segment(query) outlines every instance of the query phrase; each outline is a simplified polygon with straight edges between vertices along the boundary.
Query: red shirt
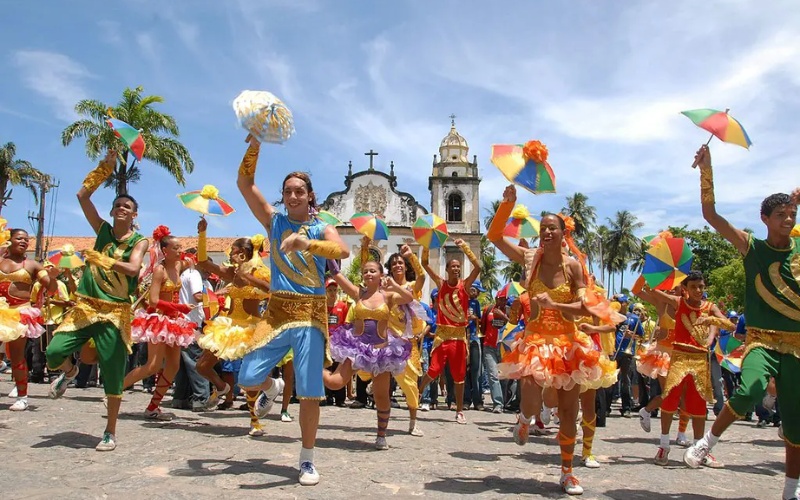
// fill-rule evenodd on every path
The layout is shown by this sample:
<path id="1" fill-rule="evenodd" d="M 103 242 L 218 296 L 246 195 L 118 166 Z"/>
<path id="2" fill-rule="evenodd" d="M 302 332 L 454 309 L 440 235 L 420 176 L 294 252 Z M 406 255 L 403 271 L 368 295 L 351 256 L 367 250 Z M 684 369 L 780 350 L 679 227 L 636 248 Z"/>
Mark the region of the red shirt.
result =
<path id="1" fill-rule="evenodd" d="M 695 330 L 706 338 L 709 330 L 708 326 L 694 326 L 697 320 L 701 316 L 706 316 L 710 314 L 712 303 L 707 301 L 702 303 L 701 306 L 696 308 L 688 304 L 687 299 L 681 298 L 676 313 L 676 323 L 673 344 L 675 349 L 692 352 L 703 351 L 707 349 L 705 345 L 698 342 L 691 333 Z"/>
<path id="2" fill-rule="evenodd" d="M 498 338 L 499 331 L 503 329 L 508 321 L 499 317 L 495 318 L 496 305 L 491 305 L 486 308 L 482 317 L 482 324 L 484 336 L 484 345 L 490 347 L 496 347 Z"/>
<path id="3" fill-rule="evenodd" d="M 346 302 L 342 301 L 337 301 L 333 307 L 327 307 L 328 315 L 328 323 L 329 331 L 341 325 L 345 322 L 349 308 L 349 306 Z"/>
<path id="4" fill-rule="evenodd" d="M 468 324 L 468 316 L 469 296 L 467 291 L 464 286 L 463 281 L 459 281 L 455 287 L 449 285 L 444 279 L 438 295 L 438 311 L 437 324 L 442 325 L 460 327 L 466 327 Z"/>

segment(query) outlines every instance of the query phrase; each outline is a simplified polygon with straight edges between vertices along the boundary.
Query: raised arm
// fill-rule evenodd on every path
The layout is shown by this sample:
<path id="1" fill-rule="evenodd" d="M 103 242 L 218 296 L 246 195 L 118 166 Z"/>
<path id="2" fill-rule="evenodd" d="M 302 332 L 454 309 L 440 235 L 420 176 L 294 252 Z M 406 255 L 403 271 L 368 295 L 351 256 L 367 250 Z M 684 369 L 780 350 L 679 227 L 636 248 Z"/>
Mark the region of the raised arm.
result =
<path id="1" fill-rule="evenodd" d="M 327 267 L 330 272 L 332 278 L 347 295 L 356 301 L 360 298 L 361 289 L 355 285 L 345 276 L 341 273 L 337 262 L 332 259 L 327 259 Z"/>
<path id="2" fill-rule="evenodd" d="M 207 253 L 207 221 L 202 217 L 198 223 L 198 250 L 197 254 L 198 260 L 197 267 L 207 272 L 216 274 L 228 282 L 232 282 L 235 277 L 235 269 L 232 267 L 222 267 L 209 260 Z"/>
<path id="3" fill-rule="evenodd" d="M 239 168 L 237 181 L 237 185 L 242 195 L 251 211 L 256 218 L 269 233 L 271 226 L 272 217 L 276 210 L 264 197 L 256 186 L 254 180 L 255 173 L 260 149 L 260 142 L 249 134 L 246 140 L 249 144 Z"/>
<path id="4" fill-rule="evenodd" d="M 701 204 L 703 217 L 721 236 L 727 240 L 743 255 L 747 253 L 749 246 L 749 234 L 741 230 L 736 228 L 726 219 L 717 213 L 715 205 L 715 200 L 710 150 L 707 145 L 703 145 L 696 154 L 695 160 L 700 169 L 701 191 Z"/>
<path id="5" fill-rule="evenodd" d="M 524 260 L 525 248 L 506 240 L 503 235 L 503 231 L 507 221 L 513 211 L 516 200 L 516 190 L 514 185 L 510 185 L 505 188 L 503 195 L 503 199 L 498 208 L 487 232 L 487 238 L 507 257 L 514 262 L 524 265 Z"/>
<path id="6" fill-rule="evenodd" d="M 97 189 L 113 172 L 116 165 L 117 153 L 113 150 L 109 150 L 103 160 L 99 163 L 97 167 L 88 174 L 84 180 L 81 188 L 77 194 L 78 201 L 86 219 L 94 230 L 96 234 L 98 234 L 103 222 L 94 204 L 91 200 L 91 196 Z"/>
<path id="7" fill-rule="evenodd" d="M 385 289 L 391 293 L 392 301 L 392 305 L 403 305 L 412 302 L 414 299 L 412 292 L 405 287 L 399 286 L 391 276 L 387 276 L 384 283 Z"/>
<path id="8" fill-rule="evenodd" d="M 400 250 L 401 256 L 409 262 L 416 275 L 413 291 L 414 298 L 420 297 L 426 280 L 425 272 L 417 256 L 408 245 L 403 245 Z"/>
<path id="9" fill-rule="evenodd" d="M 475 255 L 467 243 L 461 239 L 456 239 L 455 244 L 462 250 L 472 266 L 471 272 L 464 281 L 464 287 L 468 290 L 480 275 L 481 271 L 481 262 Z"/>
<path id="10" fill-rule="evenodd" d="M 421 265 L 425 272 L 430 276 L 436 287 L 440 288 L 442 283 L 442 279 L 437 273 L 430 265 L 429 260 L 430 251 L 426 248 L 423 248 L 422 255 L 422 261 Z"/>

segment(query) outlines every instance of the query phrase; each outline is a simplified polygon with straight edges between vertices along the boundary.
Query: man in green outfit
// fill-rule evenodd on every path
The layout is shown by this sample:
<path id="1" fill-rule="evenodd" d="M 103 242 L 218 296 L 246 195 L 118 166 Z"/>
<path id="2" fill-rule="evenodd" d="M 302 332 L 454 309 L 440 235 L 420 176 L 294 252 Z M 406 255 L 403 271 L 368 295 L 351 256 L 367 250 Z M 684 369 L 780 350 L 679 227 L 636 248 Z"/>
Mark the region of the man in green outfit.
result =
<path id="1" fill-rule="evenodd" d="M 133 222 L 137 214 L 138 205 L 132 197 L 123 194 L 114 200 L 111 212 L 112 225 L 102 219 L 90 198 L 93 193 L 112 173 L 116 162 L 116 152 L 110 150 L 106 157 L 86 178 L 77 196 L 85 217 L 97 235 L 93 250 L 84 251 L 86 263 L 76 294 L 76 305 L 67 312 L 46 352 L 49 369 L 62 369 L 62 373 L 50 386 L 50 397 L 55 399 L 63 395 L 70 381 L 77 376 L 78 370 L 71 360 L 71 355 L 92 338 L 96 347 L 99 365 L 104 379 L 104 388 L 108 401 L 107 425 L 101 441 L 95 449 L 99 451 L 110 451 L 116 448 L 115 434 L 130 343 L 131 303 L 136 292 L 141 264 L 149 242 L 134 230 Z"/>
<path id="2" fill-rule="evenodd" d="M 711 226 L 743 255 L 746 287 L 745 306 L 747 313 L 747 334 L 745 356 L 742 364 L 741 385 L 727 403 L 708 433 L 685 452 L 684 462 L 691 467 L 699 467 L 702 462 L 727 428 L 761 401 L 771 376 L 775 378 L 780 399 L 786 454 L 785 483 L 782 499 L 796 499 L 798 495 L 798 478 L 800 474 L 800 391 L 796 385 L 800 377 L 800 238 L 792 238 L 790 234 L 796 222 L 800 189 L 795 189 L 792 195 L 779 193 L 767 197 L 761 204 L 761 219 L 767 227 L 767 238 L 762 240 L 734 227 L 716 212 L 713 187 L 713 178 L 710 153 L 706 145 L 697 152 L 696 161 L 700 168 L 702 213 Z"/>

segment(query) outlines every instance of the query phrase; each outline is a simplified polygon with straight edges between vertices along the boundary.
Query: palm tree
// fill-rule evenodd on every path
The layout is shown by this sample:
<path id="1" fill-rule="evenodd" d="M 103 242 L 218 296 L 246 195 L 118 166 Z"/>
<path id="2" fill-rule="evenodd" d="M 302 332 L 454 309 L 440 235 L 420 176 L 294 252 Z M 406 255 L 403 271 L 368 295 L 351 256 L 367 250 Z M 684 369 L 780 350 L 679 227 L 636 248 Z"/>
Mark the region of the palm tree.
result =
<path id="1" fill-rule="evenodd" d="M 486 290 L 491 294 L 500 288 L 501 284 L 496 273 L 498 263 L 495 248 L 484 234 L 481 238 L 481 264 L 482 268 L 480 277 L 481 283 Z"/>
<path id="2" fill-rule="evenodd" d="M 32 166 L 29 161 L 15 158 L 16 154 L 16 147 L 13 142 L 9 142 L 0 147 L 0 212 L 10 198 L 12 191 L 8 189 L 9 185 L 23 185 L 29 189 L 32 193 L 38 203 L 38 193 L 34 183 L 49 179 L 47 175 Z"/>
<path id="3" fill-rule="evenodd" d="M 485 214 L 483 222 L 486 230 L 488 230 L 502 200 L 495 200 L 490 203 L 490 206 L 484 209 Z"/>
<path id="4" fill-rule="evenodd" d="M 594 227 L 597 216 L 595 207 L 588 204 L 588 198 L 584 193 L 577 192 L 570 196 L 566 197 L 567 206 L 562 208 L 562 213 L 573 218 L 575 225 L 574 235 L 576 240 L 581 240 Z"/>
<path id="5" fill-rule="evenodd" d="M 607 257 L 606 250 L 606 246 L 608 235 L 608 227 L 604 225 L 596 226 L 594 233 L 590 233 L 587 236 L 587 243 L 591 243 L 586 247 L 590 250 L 587 252 L 590 256 L 590 262 L 596 258 L 599 264 L 600 280 L 605 286 L 607 286 L 605 274 Z"/>
<path id="6" fill-rule="evenodd" d="M 193 172 L 194 164 L 185 146 L 178 141 L 179 131 L 176 121 L 172 116 L 159 112 L 153 108 L 153 104 L 165 102 L 163 98 L 157 95 L 143 96 L 143 89 L 140 85 L 134 89 L 127 88 L 123 91 L 122 98 L 114 108 L 96 100 L 80 100 L 75 107 L 75 111 L 84 118 L 69 125 L 62 131 L 62 143 L 65 147 L 78 137 L 86 138 L 86 152 L 89 159 L 96 160 L 108 149 L 120 149 L 120 141 L 105 122 L 109 114 L 142 131 L 142 136 L 146 145 L 144 157 L 168 171 L 181 186 L 185 184 L 184 174 Z M 138 181 L 140 177 L 139 167 L 133 165 L 132 156 L 126 149 L 120 156 L 115 171 L 106 183 L 106 187 L 115 187 L 117 195 L 128 193 L 128 184 Z"/>
<path id="7" fill-rule="evenodd" d="M 616 213 L 614 219 L 607 218 L 609 225 L 607 252 L 608 260 L 606 268 L 611 273 L 618 271 L 620 272 L 620 288 L 622 288 L 624 283 L 624 273 L 626 269 L 631 261 L 638 258 L 641 251 L 641 240 L 634 235 L 635 231 L 643 227 L 643 223 L 639 222 L 636 216 L 627 210 L 623 210 Z"/>
<path id="8" fill-rule="evenodd" d="M 504 261 L 499 262 L 500 267 L 499 271 L 501 276 L 505 282 L 516 281 L 520 281 L 522 275 L 524 271 L 524 266 L 519 263 L 511 261 Z"/>

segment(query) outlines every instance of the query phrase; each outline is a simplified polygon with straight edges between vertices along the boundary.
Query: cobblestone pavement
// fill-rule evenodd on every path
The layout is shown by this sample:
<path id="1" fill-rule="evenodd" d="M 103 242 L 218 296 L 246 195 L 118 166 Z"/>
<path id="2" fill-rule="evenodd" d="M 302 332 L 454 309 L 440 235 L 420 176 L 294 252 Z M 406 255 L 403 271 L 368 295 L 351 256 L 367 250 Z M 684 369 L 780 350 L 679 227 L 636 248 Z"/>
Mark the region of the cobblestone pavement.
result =
<path id="1" fill-rule="evenodd" d="M 150 395 L 140 392 L 126 393 L 118 426 L 118 449 L 108 454 L 94 451 L 104 426 L 101 389 L 69 389 L 62 400 L 48 400 L 46 385 L 30 385 L 30 410 L 18 413 L 7 411 L 13 400 L 4 397 L 13 388 L 5 374 L 0 385 L 0 446 L 4 457 L 0 472 L 4 498 L 48 499 L 97 498 L 252 498 L 267 495 L 273 498 L 312 498 L 413 497 L 454 498 L 466 495 L 490 498 L 523 496 L 549 498 L 565 498 L 558 486 L 558 452 L 553 425 L 548 436 L 532 438 L 524 448 L 514 445 L 510 431 L 514 415 L 467 411 L 468 425 L 456 425 L 453 411 L 421 412 L 420 427 L 427 433 L 421 438 L 407 435 L 408 417 L 406 410 L 393 410 L 388 439 L 390 450 L 374 451 L 375 411 L 324 407 L 317 442 L 317 464 L 323 480 L 316 488 L 297 485 L 297 460 L 300 446 L 296 404 L 291 406 L 294 423 L 283 423 L 273 414 L 264 422 L 268 434 L 260 438 L 249 438 L 247 412 L 236 410 L 196 413 L 179 409 L 173 422 L 147 422 L 141 414 Z M 783 483 L 783 447 L 774 428 L 757 429 L 753 422 L 735 424 L 715 450 L 716 457 L 727 465 L 722 469 L 688 470 L 681 461 L 683 450 L 673 446 L 669 467 L 653 465 L 658 433 L 643 434 L 636 420 L 613 416 L 595 438 L 595 453 L 603 468 L 588 470 L 576 464 L 576 471 L 586 491 L 582 498 L 624 499 L 779 498 Z"/>

